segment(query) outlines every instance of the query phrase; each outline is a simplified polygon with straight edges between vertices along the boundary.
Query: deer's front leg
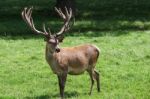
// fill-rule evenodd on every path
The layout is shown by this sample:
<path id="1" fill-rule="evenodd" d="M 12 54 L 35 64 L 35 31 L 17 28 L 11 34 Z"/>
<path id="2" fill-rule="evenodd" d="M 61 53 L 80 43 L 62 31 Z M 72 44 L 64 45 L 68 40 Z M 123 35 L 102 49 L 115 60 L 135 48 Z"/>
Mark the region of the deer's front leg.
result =
<path id="1" fill-rule="evenodd" d="M 67 73 L 65 73 L 61 75 L 58 75 L 58 79 L 59 83 L 60 93 L 61 99 L 64 99 L 64 93 L 65 85 L 67 77 Z"/>

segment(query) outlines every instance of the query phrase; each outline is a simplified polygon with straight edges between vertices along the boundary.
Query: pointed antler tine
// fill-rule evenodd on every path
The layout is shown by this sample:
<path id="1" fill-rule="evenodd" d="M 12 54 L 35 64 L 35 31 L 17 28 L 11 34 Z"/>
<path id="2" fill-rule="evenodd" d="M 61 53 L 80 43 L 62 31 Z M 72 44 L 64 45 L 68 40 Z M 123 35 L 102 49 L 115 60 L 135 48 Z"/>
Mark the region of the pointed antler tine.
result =
<path id="1" fill-rule="evenodd" d="M 29 14 L 29 17 L 31 17 L 32 13 L 32 9 Z"/>
<path id="2" fill-rule="evenodd" d="M 24 11 L 24 16 L 27 20 L 28 16 L 28 8 L 25 8 Z"/>
<path id="3" fill-rule="evenodd" d="M 59 16 L 65 20 L 66 18 L 67 17 L 63 14 L 61 9 L 60 8 L 56 8 L 55 6 L 55 10 L 59 15 Z"/>
<path id="4" fill-rule="evenodd" d="M 49 27 L 48 30 L 51 37 L 52 33 Z"/>
<path id="5" fill-rule="evenodd" d="M 62 12 L 61 12 L 60 8 L 55 7 L 55 11 L 61 16 Z"/>
<path id="6" fill-rule="evenodd" d="M 62 13 L 61 8 L 57 9 Z"/>
<path id="7" fill-rule="evenodd" d="M 30 13 L 29 14 L 28 13 L 29 17 L 31 17 L 33 9 L 33 5 L 30 9 Z"/>
<path id="8" fill-rule="evenodd" d="M 69 13 L 67 7 L 65 6 L 66 15 L 69 16 Z"/>
<path id="9" fill-rule="evenodd" d="M 58 9 L 60 14 L 63 14 L 61 8 Z"/>
<path id="10" fill-rule="evenodd" d="M 48 33 L 45 27 L 45 24 L 43 24 L 43 29 L 46 35 L 50 35 L 51 37 L 52 34 L 50 30 L 50 28 L 48 28 Z"/>
<path id="11" fill-rule="evenodd" d="M 61 14 L 60 10 L 56 7 L 55 6 L 55 10 L 61 17 Z"/>
<path id="12" fill-rule="evenodd" d="M 24 9 L 21 13 L 21 14 L 23 18 L 24 21 Z"/>
<path id="13" fill-rule="evenodd" d="M 26 6 L 24 9 L 25 13 L 27 9 L 27 8 Z"/>
<path id="14" fill-rule="evenodd" d="M 57 8 L 58 7 L 54 7 L 56 12 L 59 12 Z"/>
<path id="15" fill-rule="evenodd" d="M 23 11 L 23 12 L 24 18 L 27 11 L 27 7 L 25 7 Z"/>
<path id="16" fill-rule="evenodd" d="M 28 17 L 30 18 L 32 14 L 32 9 L 34 8 L 30 7 L 27 12 Z"/>
<path id="17" fill-rule="evenodd" d="M 72 10 L 71 7 L 69 11 L 70 15 L 69 17 L 71 18 L 72 16 Z"/>
<path id="18" fill-rule="evenodd" d="M 29 15 L 31 8 L 28 8 L 27 11 L 27 15 Z"/>
<path id="19" fill-rule="evenodd" d="M 46 34 L 47 32 L 45 26 L 45 24 L 43 24 L 43 29 Z"/>
<path id="20" fill-rule="evenodd" d="M 69 12 L 70 10 L 70 14 L 72 14 L 72 9 L 70 7 Z"/>

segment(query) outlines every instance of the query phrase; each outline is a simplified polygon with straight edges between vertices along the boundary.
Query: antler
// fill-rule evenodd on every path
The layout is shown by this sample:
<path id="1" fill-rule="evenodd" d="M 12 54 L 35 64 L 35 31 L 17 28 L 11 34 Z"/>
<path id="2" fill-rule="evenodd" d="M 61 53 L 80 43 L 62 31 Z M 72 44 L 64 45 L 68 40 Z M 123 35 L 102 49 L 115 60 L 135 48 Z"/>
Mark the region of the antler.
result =
<path id="1" fill-rule="evenodd" d="M 60 8 L 58 9 L 55 7 L 56 12 L 58 13 L 60 17 L 64 20 L 64 24 L 60 31 L 57 33 L 56 32 L 56 36 L 58 36 L 62 35 L 70 29 L 70 27 L 69 22 L 72 16 L 72 10 L 70 7 L 69 12 L 65 6 L 65 9 L 66 13 L 64 14 Z"/>
<path id="2" fill-rule="evenodd" d="M 23 19 L 34 32 L 38 34 L 42 34 L 46 36 L 52 35 L 50 34 L 46 31 L 45 25 L 43 25 L 43 31 L 45 32 L 40 31 L 36 29 L 32 18 L 32 13 L 33 7 L 28 8 L 26 7 L 25 7 L 21 14 L 22 14 L 22 17 Z M 51 34 L 50 30 L 49 31 Z"/>

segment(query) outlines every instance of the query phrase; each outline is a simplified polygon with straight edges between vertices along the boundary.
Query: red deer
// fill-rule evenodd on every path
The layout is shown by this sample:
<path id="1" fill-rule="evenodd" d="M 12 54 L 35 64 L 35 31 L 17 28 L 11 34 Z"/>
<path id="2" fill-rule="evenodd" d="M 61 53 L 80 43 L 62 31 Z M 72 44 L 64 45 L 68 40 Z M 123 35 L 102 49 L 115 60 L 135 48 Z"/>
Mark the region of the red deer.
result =
<path id="1" fill-rule="evenodd" d="M 100 50 L 94 45 L 88 44 L 72 47 L 61 48 L 59 47 L 59 43 L 62 42 L 64 33 L 65 33 L 70 29 L 70 25 L 69 23 L 72 16 L 72 10 L 66 8 L 66 14 L 62 13 L 61 9 L 54 8 L 59 15 L 64 21 L 64 25 L 62 27 L 59 32 L 52 34 L 49 28 L 47 30 L 43 24 L 43 31 L 40 31 L 36 29 L 32 18 L 32 12 L 33 8 L 32 7 L 30 8 L 24 8 L 23 12 L 22 10 L 22 15 L 23 19 L 31 29 L 35 33 L 44 35 L 46 38 L 46 48 L 45 57 L 47 62 L 50 66 L 52 70 L 58 77 L 60 91 L 60 95 L 62 99 L 64 98 L 64 93 L 65 83 L 67 78 L 67 74 L 76 75 L 82 74 L 85 70 L 86 71 L 89 73 L 91 81 L 91 85 L 89 94 L 93 93 L 92 92 L 94 81 L 95 79 L 97 83 L 97 89 L 99 93 L 100 91 L 100 83 L 99 74 L 95 69 L 96 64 L 100 53 Z"/>

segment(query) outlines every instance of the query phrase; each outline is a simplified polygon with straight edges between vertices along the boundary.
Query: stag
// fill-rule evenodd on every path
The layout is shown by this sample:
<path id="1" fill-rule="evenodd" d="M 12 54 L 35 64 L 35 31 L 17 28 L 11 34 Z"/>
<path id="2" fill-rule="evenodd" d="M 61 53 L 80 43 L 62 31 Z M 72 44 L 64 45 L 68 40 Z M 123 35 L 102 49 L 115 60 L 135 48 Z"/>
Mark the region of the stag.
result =
<path id="1" fill-rule="evenodd" d="M 67 74 L 76 75 L 78 75 L 84 73 L 84 71 L 87 71 L 89 73 L 91 81 L 91 85 L 89 94 L 93 93 L 92 92 L 94 81 L 95 79 L 97 83 L 97 91 L 100 92 L 100 83 L 99 74 L 96 70 L 95 68 L 100 52 L 100 50 L 94 45 L 89 44 L 81 45 L 73 47 L 60 48 L 59 45 L 59 43 L 63 41 L 64 37 L 64 33 L 65 33 L 70 30 L 70 22 L 72 15 L 72 10 L 70 9 L 65 8 L 65 14 L 60 10 L 62 9 L 55 8 L 56 11 L 60 17 L 64 20 L 64 24 L 60 30 L 59 32 L 55 33 L 52 34 L 49 28 L 46 29 L 44 24 L 43 26 L 43 31 L 37 30 L 35 27 L 32 17 L 32 12 L 33 8 L 32 7 L 30 8 L 24 8 L 24 10 L 22 12 L 22 17 L 23 19 L 31 29 L 31 30 L 37 34 L 41 34 L 45 36 L 46 45 L 45 56 L 47 62 L 50 66 L 54 74 L 56 74 L 58 78 L 60 93 L 61 98 L 63 99 L 64 97 L 64 90 L 67 77 Z"/>

